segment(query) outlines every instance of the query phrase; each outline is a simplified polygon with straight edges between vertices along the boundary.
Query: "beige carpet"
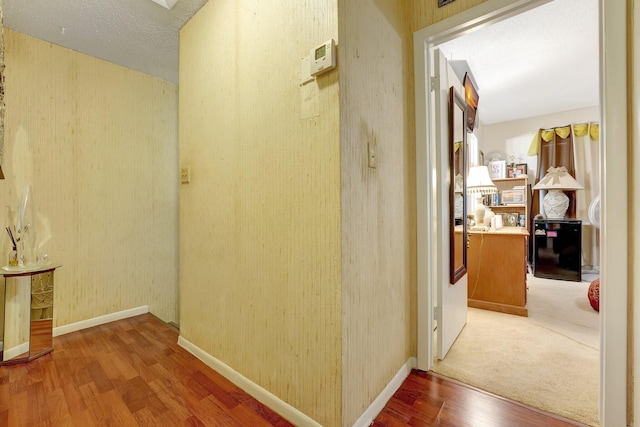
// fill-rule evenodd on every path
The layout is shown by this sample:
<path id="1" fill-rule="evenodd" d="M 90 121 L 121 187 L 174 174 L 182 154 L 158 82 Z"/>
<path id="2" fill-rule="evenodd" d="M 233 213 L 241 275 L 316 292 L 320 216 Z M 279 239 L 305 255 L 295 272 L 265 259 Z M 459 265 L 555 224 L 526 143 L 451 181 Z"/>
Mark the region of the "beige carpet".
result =
<path id="1" fill-rule="evenodd" d="M 599 314 L 591 308 L 586 296 L 589 282 L 568 282 L 536 278 L 529 275 L 527 281 L 529 288 L 527 305 L 530 317 L 522 317 L 478 309 L 469 308 L 467 324 L 443 361 L 436 361 L 433 371 L 479 388 L 543 410 L 593 426 L 598 426 L 599 352 Z"/>

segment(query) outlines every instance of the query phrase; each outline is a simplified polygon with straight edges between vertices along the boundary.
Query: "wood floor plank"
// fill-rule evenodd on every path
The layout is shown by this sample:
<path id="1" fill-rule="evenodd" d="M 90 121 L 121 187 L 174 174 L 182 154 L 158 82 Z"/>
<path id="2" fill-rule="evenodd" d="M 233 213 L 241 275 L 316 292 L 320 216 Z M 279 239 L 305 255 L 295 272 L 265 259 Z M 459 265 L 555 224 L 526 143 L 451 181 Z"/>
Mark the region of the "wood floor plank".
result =
<path id="1" fill-rule="evenodd" d="M 54 338 L 54 351 L 29 363 L 0 367 L 0 426 L 5 427 L 172 426 L 198 427 L 221 426 L 226 427 L 265 426 L 289 427 L 293 425 L 211 369 L 177 344 L 178 333 L 151 315 L 145 314 Z M 429 373 L 414 370 L 371 425 L 378 427 L 415 426 L 445 426 L 536 427 L 540 426 L 563 427 L 579 425 L 522 406 Z"/>
<path id="2" fill-rule="evenodd" d="M 429 426 L 434 425 L 455 427 L 459 426 L 524 427 L 557 427 L 582 426 L 582 424 L 553 415 L 542 412 L 491 394 L 430 373 L 414 370 L 374 421 L 373 427 L 390 427 L 399 425 L 420 426 Z"/>
<path id="3" fill-rule="evenodd" d="M 68 426 L 72 427 L 105 426 L 242 426 L 249 422 L 255 425 L 273 425 L 292 426 L 287 421 L 260 404 L 178 345 L 176 332 L 151 315 L 142 315 L 54 338 L 54 351 L 29 363 L 0 367 L 0 425 L 6 427 Z"/>
<path id="4" fill-rule="evenodd" d="M 88 363 L 87 369 L 92 380 L 99 392 L 102 394 L 114 389 L 114 387 L 111 381 L 108 376 L 103 369 L 99 362 L 96 360 Z"/>
<path id="5" fill-rule="evenodd" d="M 154 427 L 158 425 L 158 420 L 156 419 L 148 408 L 144 408 L 134 414 L 134 416 L 138 425 L 144 427 Z M 167 422 L 165 425 L 172 425 Z"/>
<path id="6" fill-rule="evenodd" d="M 90 409 L 88 408 L 82 411 L 70 414 L 71 419 L 74 427 L 81 427 L 94 426 L 98 425 Z"/>
<path id="7" fill-rule="evenodd" d="M 208 377 L 200 371 L 196 371 L 192 376 L 193 380 L 195 381 L 207 390 L 208 393 L 212 395 L 228 409 L 232 409 L 239 405 L 241 402 L 232 395 L 227 392 L 215 382 Z"/>
<path id="8" fill-rule="evenodd" d="M 149 384 L 158 398 L 168 409 L 168 411 L 173 417 L 181 422 L 188 420 L 194 414 L 186 407 L 181 388 L 179 384 L 168 386 L 166 386 L 157 382 L 153 382 Z"/>
<path id="9" fill-rule="evenodd" d="M 41 423 L 47 419 L 48 419 L 48 409 L 44 389 L 42 382 L 37 382 L 29 385 L 26 392 L 27 400 L 27 404 L 29 408 L 28 418 L 29 420 L 29 425 L 35 425 Z"/>
<path id="10" fill-rule="evenodd" d="M 273 425 L 254 411 L 251 407 L 241 403 L 232 409 L 231 412 L 232 417 L 242 426 L 263 427 L 269 427 Z"/>
<path id="11" fill-rule="evenodd" d="M 103 420 L 101 425 L 128 426 L 136 426 L 137 424 L 135 413 L 130 411 L 127 402 L 123 401 L 121 394 L 116 390 L 114 389 L 100 396 L 99 404 L 102 408 Z"/>
<path id="12" fill-rule="evenodd" d="M 72 419 L 69 411 L 67 405 L 63 390 L 61 389 L 57 389 L 46 394 L 45 398 L 47 410 L 42 412 L 47 415 L 46 420 L 51 426 L 68 426 L 73 425 Z"/>

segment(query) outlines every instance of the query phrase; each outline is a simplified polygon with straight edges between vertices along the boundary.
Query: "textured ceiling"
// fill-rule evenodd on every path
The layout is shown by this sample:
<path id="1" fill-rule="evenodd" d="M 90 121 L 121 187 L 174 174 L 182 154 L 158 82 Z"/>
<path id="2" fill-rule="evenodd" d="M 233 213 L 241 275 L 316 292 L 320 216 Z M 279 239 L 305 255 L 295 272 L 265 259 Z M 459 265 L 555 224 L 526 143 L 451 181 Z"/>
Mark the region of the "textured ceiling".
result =
<path id="1" fill-rule="evenodd" d="M 489 124 L 597 105 L 599 101 L 598 88 L 598 0 L 555 0 L 537 8 L 448 42 L 440 46 L 446 57 L 452 61 L 466 60 L 474 76 L 480 95 L 478 114 L 483 123 Z M 1 0 L 5 27 L 173 82 L 178 83 L 178 66 L 179 30 L 202 6 L 207 0 L 179 0 L 172 9 L 168 10 L 149 0 Z"/>
<path id="2" fill-rule="evenodd" d="M 478 117 L 482 123 L 489 124 L 559 112 L 584 107 L 599 105 L 599 49 L 598 0 L 556 0 L 516 16 L 438 46 L 449 60 L 458 61 L 466 60 L 473 75 L 479 90 Z"/>
<path id="3" fill-rule="evenodd" d="M 98 1 L 78 0 L 1 0 L 4 26 L 21 33 L 87 54 L 173 82 L 178 83 L 179 30 L 202 6 L 207 0 L 179 0 L 170 11 L 149 0 L 102 0 Z"/>

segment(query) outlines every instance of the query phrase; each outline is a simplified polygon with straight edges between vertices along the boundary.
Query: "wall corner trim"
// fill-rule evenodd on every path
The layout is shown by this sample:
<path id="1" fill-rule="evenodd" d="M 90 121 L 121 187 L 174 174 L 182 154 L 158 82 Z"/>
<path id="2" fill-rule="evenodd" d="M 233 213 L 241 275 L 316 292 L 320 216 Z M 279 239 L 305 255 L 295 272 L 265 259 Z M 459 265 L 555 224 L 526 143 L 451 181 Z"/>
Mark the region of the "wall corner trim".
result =
<path id="1" fill-rule="evenodd" d="M 404 381 L 409 375 L 412 369 L 414 369 L 417 365 L 417 361 L 416 357 L 410 357 L 387 385 L 354 424 L 353 427 L 367 427 L 371 425 L 376 417 L 384 408 L 393 395 L 400 387 Z"/>
<path id="2" fill-rule="evenodd" d="M 323 427 L 319 423 L 312 419 L 308 416 L 242 375 L 181 336 L 178 339 L 178 344 L 203 362 L 217 372 L 260 402 L 268 407 L 289 421 L 296 425 L 314 427 Z"/>
<path id="3" fill-rule="evenodd" d="M 138 307 L 117 312 L 69 324 L 53 328 L 53 337 L 62 335 L 111 322 L 148 313 L 149 309 L 147 305 Z"/>

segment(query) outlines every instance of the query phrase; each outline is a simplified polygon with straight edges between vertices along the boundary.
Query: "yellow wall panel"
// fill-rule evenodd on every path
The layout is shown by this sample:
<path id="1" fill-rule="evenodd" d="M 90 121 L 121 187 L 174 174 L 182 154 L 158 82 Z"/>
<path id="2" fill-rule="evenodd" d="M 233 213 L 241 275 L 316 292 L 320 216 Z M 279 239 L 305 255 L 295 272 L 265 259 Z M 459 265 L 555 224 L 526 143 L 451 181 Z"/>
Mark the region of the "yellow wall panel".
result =
<path id="1" fill-rule="evenodd" d="M 181 336 L 326 427 L 340 425 L 340 352 L 341 332 L 340 275 L 340 149 L 337 71 L 328 72 L 310 84 L 300 87 L 300 61 L 314 47 L 330 38 L 337 39 L 337 2 L 297 1 L 270 2 L 223 0 L 207 3 L 181 31 L 179 116 L 180 166 L 191 168 L 191 182 L 180 187 L 180 314 Z"/>
<path id="2" fill-rule="evenodd" d="M 341 3 L 340 24 L 342 45 L 340 50 L 342 199 L 342 292 L 343 320 L 343 426 L 352 426 L 411 356 L 415 356 L 415 281 L 416 277 L 415 164 L 414 130 L 407 126 L 406 120 L 413 98 L 409 93 L 411 73 L 409 57 L 412 47 L 404 3 L 391 0 L 362 0 Z M 375 144 L 377 167 L 369 168 L 368 149 L 370 144 Z"/>
<path id="3" fill-rule="evenodd" d="M 177 85 L 5 29 L 5 90 L 6 114 L 3 168 L 6 179 L 0 182 L 0 201 L 3 206 L 17 207 L 25 185 L 31 185 L 38 218 L 36 222 L 39 250 L 64 266 L 56 272 L 54 326 L 60 326 L 147 304 L 151 312 L 168 321 L 177 319 L 178 240 L 177 107 Z M 1 253 L 6 254 L 10 244 L 3 232 Z"/>

